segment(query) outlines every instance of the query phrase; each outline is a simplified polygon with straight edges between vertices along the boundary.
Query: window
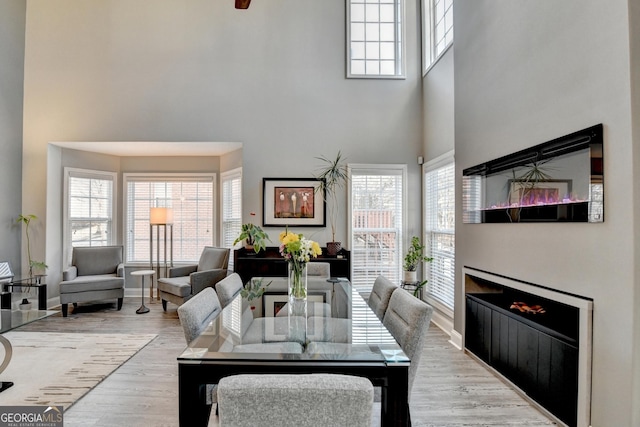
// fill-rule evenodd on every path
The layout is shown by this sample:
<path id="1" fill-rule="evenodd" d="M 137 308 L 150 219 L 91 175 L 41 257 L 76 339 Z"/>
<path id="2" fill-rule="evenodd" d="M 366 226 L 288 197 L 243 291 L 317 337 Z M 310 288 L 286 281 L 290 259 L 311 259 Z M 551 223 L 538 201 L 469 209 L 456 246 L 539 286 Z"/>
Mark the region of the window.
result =
<path id="1" fill-rule="evenodd" d="M 115 207 L 113 195 L 117 177 L 116 173 L 69 168 L 65 168 L 65 220 L 63 228 L 64 238 L 64 259 L 67 265 L 71 265 L 72 247 L 89 246 L 103 246 L 115 244 L 113 236 L 115 212 Z"/>
<path id="2" fill-rule="evenodd" d="M 222 188 L 222 230 L 221 245 L 232 249 L 234 241 L 241 231 L 242 221 L 242 169 L 238 168 L 221 174 Z M 231 256 L 229 262 L 229 269 L 233 271 L 233 256 Z"/>
<path id="3" fill-rule="evenodd" d="M 350 242 L 352 261 L 352 285 L 366 297 L 370 293 L 375 278 L 379 275 L 383 275 L 395 283 L 400 283 L 402 271 L 402 247 L 406 210 L 406 192 L 405 187 L 407 172 L 406 165 L 349 165 L 350 193 L 349 203 L 350 221 Z"/>
<path id="4" fill-rule="evenodd" d="M 440 303 L 450 310 L 454 310 L 454 293 L 455 273 L 454 269 L 455 255 L 455 176 L 453 154 L 448 154 L 426 164 L 424 170 L 425 228 L 425 239 L 429 257 L 433 258 L 432 262 L 426 264 L 427 280 L 427 297 Z"/>
<path id="5" fill-rule="evenodd" d="M 356 77 L 391 78 L 404 77 L 403 8 L 404 0 L 347 0 L 347 77 Z"/>
<path id="6" fill-rule="evenodd" d="M 453 0 L 422 0 L 423 36 L 423 67 L 425 72 L 431 67 L 453 42 Z"/>
<path id="7" fill-rule="evenodd" d="M 126 232 L 125 236 L 126 262 L 135 263 L 150 263 L 150 235 L 149 216 L 151 207 L 171 207 L 173 211 L 173 259 L 175 263 L 190 263 L 197 262 L 204 246 L 213 245 L 214 239 L 215 174 L 125 174 L 125 192 Z"/>

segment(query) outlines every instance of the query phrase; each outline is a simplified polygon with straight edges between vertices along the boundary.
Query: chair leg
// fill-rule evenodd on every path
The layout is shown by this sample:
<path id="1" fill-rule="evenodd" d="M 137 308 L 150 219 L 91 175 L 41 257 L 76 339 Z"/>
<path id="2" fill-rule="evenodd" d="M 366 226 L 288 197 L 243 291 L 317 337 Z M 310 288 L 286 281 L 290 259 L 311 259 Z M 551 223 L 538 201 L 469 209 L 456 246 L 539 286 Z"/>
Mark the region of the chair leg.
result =
<path id="1" fill-rule="evenodd" d="M 68 304 L 61 304 L 62 311 L 63 317 L 67 317 L 68 315 Z"/>
<path id="2" fill-rule="evenodd" d="M 117 305 L 117 310 L 120 311 L 122 307 L 123 303 L 123 298 L 118 298 Z"/>
<path id="3" fill-rule="evenodd" d="M 165 311 L 166 313 L 167 309 L 167 301 L 163 299 L 162 302 L 163 311 Z"/>

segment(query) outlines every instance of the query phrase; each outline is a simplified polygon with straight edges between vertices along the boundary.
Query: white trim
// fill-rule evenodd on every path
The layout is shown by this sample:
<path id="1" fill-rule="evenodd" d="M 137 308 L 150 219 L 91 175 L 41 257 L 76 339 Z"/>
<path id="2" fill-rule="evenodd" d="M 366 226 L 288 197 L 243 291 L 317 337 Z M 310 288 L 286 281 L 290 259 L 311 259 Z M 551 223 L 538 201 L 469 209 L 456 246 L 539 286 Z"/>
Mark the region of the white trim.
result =
<path id="1" fill-rule="evenodd" d="M 62 218 L 63 222 L 62 229 L 63 236 L 62 243 L 62 254 L 63 270 L 68 267 L 67 261 L 71 259 L 71 254 L 72 246 L 70 237 L 69 222 L 69 179 L 71 176 L 89 179 L 95 179 L 112 180 L 111 219 L 111 229 L 110 244 L 114 245 L 117 244 L 117 228 L 118 224 L 117 217 L 117 206 L 118 172 L 94 170 L 70 167 L 64 167 L 63 172 L 64 176 L 63 181 L 63 214 Z"/>
<path id="2" fill-rule="evenodd" d="M 423 174 L 430 171 L 455 162 L 455 150 L 451 150 L 435 158 L 428 161 L 423 164 L 422 172 Z"/>
<path id="3" fill-rule="evenodd" d="M 462 351 L 464 350 L 463 341 L 463 335 L 458 332 L 455 329 L 451 331 L 450 338 L 450 343 L 459 350 Z"/>

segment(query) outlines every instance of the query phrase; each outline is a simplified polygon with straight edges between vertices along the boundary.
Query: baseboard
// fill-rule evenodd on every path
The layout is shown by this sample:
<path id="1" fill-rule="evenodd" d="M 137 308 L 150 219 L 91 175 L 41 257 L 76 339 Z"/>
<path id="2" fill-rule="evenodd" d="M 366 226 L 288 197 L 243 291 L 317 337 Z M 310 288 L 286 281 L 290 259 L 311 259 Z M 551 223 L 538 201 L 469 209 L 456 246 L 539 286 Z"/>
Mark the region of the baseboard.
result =
<path id="1" fill-rule="evenodd" d="M 463 351 L 463 338 L 461 334 L 454 330 L 452 330 L 450 336 L 450 343 L 459 350 Z"/>

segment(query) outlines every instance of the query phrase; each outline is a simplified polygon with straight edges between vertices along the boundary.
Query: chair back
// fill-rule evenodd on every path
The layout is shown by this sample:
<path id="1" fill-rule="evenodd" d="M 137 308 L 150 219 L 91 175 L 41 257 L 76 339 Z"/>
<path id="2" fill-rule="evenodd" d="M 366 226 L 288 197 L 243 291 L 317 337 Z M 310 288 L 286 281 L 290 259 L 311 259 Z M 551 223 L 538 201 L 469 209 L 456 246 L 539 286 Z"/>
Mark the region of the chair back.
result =
<path id="1" fill-rule="evenodd" d="M 426 338 L 433 311 L 433 307 L 402 289 L 398 289 L 392 295 L 387 309 L 382 322 L 394 337 L 404 352 L 411 360 L 409 370 L 408 395 L 411 395 L 412 386 L 419 363 Z"/>
<path id="2" fill-rule="evenodd" d="M 289 426 L 314 427 L 328 425 L 356 427 L 370 427 L 373 404 L 373 385 L 367 378 L 347 375 L 327 374 L 242 374 L 225 377 L 219 381 L 217 394 L 220 426 L 230 426 L 285 425 Z"/>
<path id="3" fill-rule="evenodd" d="M 200 258 L 198 264 L 197 270 L 200 271 L 215 269 L 219 268 L 222 269 L 227 269 L 229 260 L 230 249 L 226 248 L 219 248 L 215 247 L 205 246 L 203 250 Z"/>
<path id="4" fill-rule="evenodd" d="M 326 262 L 308 262 L 307 265 L 307 275 L 315 277 L 330 278 L 330 264 Z"/>
<path id="5" fill-rule="evenodd" d="M 376 278 L 370 295 L 368 300 L 368 304 L 380 320 L 383 320 L 386 311 L 392 294 L 399 287 L 381 275 Z"/>
<path id="6" fill-rule="evenodd" d="M 222 309 L 218 298 L 213 288 L 209 287 L 203 290 L 178 307 L 178 314 L 180 322 L 182 326 L 187 344 L 194 340 L 207 326 L 210 322 L 218 316 Z"/>
<path id="7" fill-rule="evenodd" d="M 99 246 L 97 247 L 74 247 L 72 257 L 72 265 L 76 267 L 78 276 L 100 275 L 107 274 L 113 274 L 117 273 L 118 267 L 123 261 L 123 246 Z"/>
<path id="8" fill-rule="evenodd" d="M 220 301 L 222 308 L 226 307 L 241 291 L 243 289 L 243 285 L 241 277 L 237 273 L 233 273 L 226 277 L 215 284 L 215 290 Z"/>

